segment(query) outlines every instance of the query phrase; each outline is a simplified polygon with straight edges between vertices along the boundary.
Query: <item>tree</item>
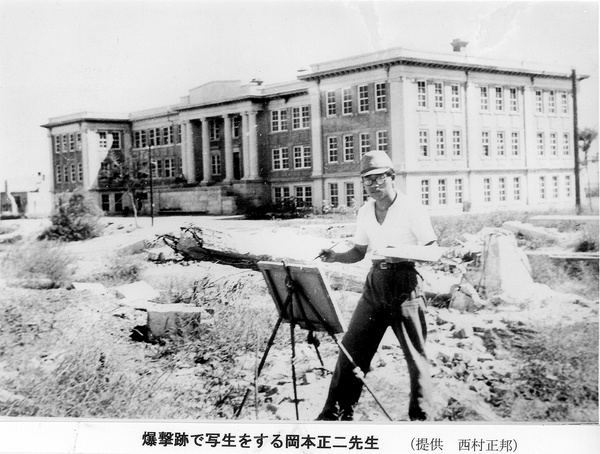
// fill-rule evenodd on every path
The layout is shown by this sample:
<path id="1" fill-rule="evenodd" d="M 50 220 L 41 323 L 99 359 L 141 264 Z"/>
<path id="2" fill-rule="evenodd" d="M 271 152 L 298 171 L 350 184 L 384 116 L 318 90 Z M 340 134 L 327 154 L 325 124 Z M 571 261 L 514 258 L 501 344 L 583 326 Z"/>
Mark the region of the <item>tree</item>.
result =
<path id="1" fill-rule="evenodd" d="M 582 152 L 583 156 L 579 164 L 586 169 L 587 181 L 587 193 L 590 206 L 590 210 L 592 208 L 591 193 L 591 184 L 588 167 L 590 163 L 598 162 L 598 155 L 590 155 L 590 148 L 593 142 L 598 136 L 598 131 L 591 128 L 585 128 L 578 133 L 578 142 L 580 146 L 580 151 Z"/>
<path id="2" fill-rule="evenodd" d="M 110 153 L 107 159 L 111 160 L 112 164 L 112 170 L 108 180 L 110 185 L 122 188 L 129 197 L 132 207 L 136 227 L 139 227 L 137 218 L 138 212 L 138 205 L 142 200 L 141 195 L 147 194 L 150 176 L 147 162 L 143 162 L 130 154 L 118 154 Z"/>

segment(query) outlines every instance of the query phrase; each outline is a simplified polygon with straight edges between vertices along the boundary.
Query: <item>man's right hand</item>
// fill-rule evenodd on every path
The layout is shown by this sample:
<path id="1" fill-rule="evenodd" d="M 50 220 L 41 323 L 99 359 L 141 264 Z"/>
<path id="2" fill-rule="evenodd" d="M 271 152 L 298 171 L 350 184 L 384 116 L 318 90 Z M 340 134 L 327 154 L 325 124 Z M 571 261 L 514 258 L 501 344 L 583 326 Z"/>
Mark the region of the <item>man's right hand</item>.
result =
<path id="1" fill-rule="evenodd" d="M 320 260 L 328 263 L 335 262 L 335 257 L 336 253 L 333 250 L 329 249 L 322 249 L 318 257 L 322 259 Z"/>

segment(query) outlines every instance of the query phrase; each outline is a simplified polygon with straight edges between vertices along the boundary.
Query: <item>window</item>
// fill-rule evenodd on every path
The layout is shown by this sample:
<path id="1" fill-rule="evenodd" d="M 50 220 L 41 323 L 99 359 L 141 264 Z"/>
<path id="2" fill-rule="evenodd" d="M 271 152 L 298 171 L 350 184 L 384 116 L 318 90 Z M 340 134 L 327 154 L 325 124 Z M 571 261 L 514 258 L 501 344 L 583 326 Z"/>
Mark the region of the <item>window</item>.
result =
<path id="1" fill-rule="evenodd" d="M 69 149 L 71 152 L 75 151 L 75 138 L 74 134 L 69 134 Z"/>
<path id="2" fill-rule="evenodd" d="M 305 207 L 312 207 L 312 186 L 295 186 L 295 192 L 296 202 L 298 206 Z"/>
<path id="3" fill-rule="evenodd" d="M 490 156 L 490 144 L 489 131 L 482 131 L 481 139 L 482 149 L 482 155 L 488 157 Z"/>
<path id="4" fill-rule="evenodd" d="M 298 169 L 303 168 L 310 168 L 312 164 L 311 148 L 307 146 L 295 146 L 293 150 L 294 150 L 294 168 Z"/>
<path id="5" fill-rule="evenodd" d="M 338 207 L 339 205 L 339 199 L 338 184 L 336 183 L 329 183 L 329 191 L 330 203 L 332 207 Z"/>
<path id="6" fill-rule="evenodd" d="M 489 94 L 488 87 L 480 87 L 480 107 L 482 111 L 488 111 L 489 109 Z"/>
<path id="7" fill-rule="evenodd" d="M 140 131 L 140 146 L 143 148 L 147 146 L 146 136 L 146 132 L 147 131 L 144 130 Z"/>
<path id="8" fill-rule="evenodd" d="M 155 129 L 151 128 L 148 132 L 148 142 L 149 146 L 154 146 L 156 145 L 155 134 Z M 211 138 L 211 140 L 215 140 L 213 139 Z M 211 132 L 212 134 L 212 131 Z"/>
<path id="9" fill-rule="evenodd" d="M 288 199 L 290 196 L 290 188 L 288 187 L 274 187 L 273 190 L 274 197 L 274 201 L 275 203 L 279 203 L 283 201 L 284 199 Z"/>
<path id="10" fill-rule="evenodd" d="M 540 176 L 539 179 L 539 195 L 540 199 L 544 200 L 546 197 L 545 178 L 544 176 Z"/>
<path id="11" fill-rule="evenodd" d="M 539 156 L 543 156 L 544 154 L 544 135 L 541 131 L 536 134 L 536 139 L 537 155 Z"/>
<path id="12" fill-rule="evenodd" d="M 77 168 L 78 177 L 78 181 L 83 181 L 83 166 L 81 162 L 79 162 Z"/>
<path id="13" fill-rule="evenodd" d="M 571 143 L 570 138 L 570 134 L 568 133 L 563 133 L 563 138 L 562 151 L 564 156 L 566 156 L 570 155 L 570 145 Z"/>
<path id="14" fill-rule="evenodd" d="M 82 149 L 82 137 L 81 133 L 77 133 L 76 136 L 76 149 L 79 151 L 83 150 Z"/>
<path id="15" fill-rule="evenodd" d="M 553 176 L 552 179 L 552 190 L 553 198 L 556 199 L 559 197 L 559 181 L 558 176 Z"/>
<path id="16" fill-rule="evenodd" d="M 387 152 L 388 150 L 388 134 L 386 130 L 382 131 L 377 131 L 377 150 L 379 151 L 383 151 Z"/>
<path id="17" fill-rule="evenodd" d="M 556 96 L 554 91 L 549 91 L 548 94 L 548 113 L 555 114 L 556 112 Z"/>
<path id="18" fill-rule="evenodd" d="M 538 113 L 543 113 L 543 92 L 540 90 L 536 90 L 535 93 L 535 112 Z"/>
<path id="19" fill-rule="evenodd" d="M 451 108 L 454 109 L 459 109 L 461 108 L 460 99 L 460 86 L 455 84 L 454 84 L 452 85 L 451 86 Z"/>
<path id="20" fill-rule="evenodd" d="M 463 183 L 462 178 L 456 178 L 454 181 L 454 189 L 455 203 L 460 205 L 463 201 Z"/>
<path id="21" fill-rule="evenodd" d="M 271 111 L 271 132 L 287 131 L 287 111 L 288 110 L 284 109 L 277 110 Z"/>
<path id="22" fill-rule="evenodd" d="M 427 108 L 427 85 L 425 81 L 417 81 L 417 103 L 418 107 L 423 108 Z"/>
<path id="23" fill-rule="evenodd" d="M 483 181 L 483 185 L 484 191 L 483 196 L 484 194 L 484 202 L 487 203 L 491 202 L 491 179 L 489 178 L 484 178 Z"/>
<path id="24" fill-rule="evenodd" d="M 561 100 L 561 113 L 565 115 L 569 114 L 568 99 L 567 93 L 563 92 L 562 91 L 560 96 Z"/>
<path id="25" fill-rule="evenodd" d="M 509 99 L 510 107 L 509 107 L 511 112 L 518 112 L 518 100 L 517 89 L 515 88 L 510 88 L 509 91 Z"/>
<path id="26" fill-rule="evenodd" d="M 162 129 L 160 128 L 155 128 L 155 141 L 157 146 L 163 145 L 164 143 L 162 136 Z"/>
<path id="27" fill-rule="evenodd" d="M 62 168 L 60 165 L 56 165 L 55 177 L 57 183 L 62 183 Z"/>
<path id="28" fill-rule="evenodd" d="M 351 115 L 352 113 L 352 95 L 351 90 L 350 88 L 346 88 L 342 90 L 342 107 L 343 107 L 342 111 L 343 115 Z"/>
<path id="29" fill-rule="evenodd" d="M 69 178 L 68 167 L 67 165 L 64 165 L 63 172 L 64 170 L 64 182 L 67 183 L 69 182 Z"/>
<path id="30" fill-rule="evenodd" d="M 336 96 L 335 91 L 328 91 L 326 94 L 327 116 L 335 116 L 337 113 Z"/>
<path id="31" fill-rule="evenodd" d="M 446 183 L 446 179 L 439 179 L 438 182 L 438 201 L 439 205 L 445 205 L 447 204 Z"/>
<path id="32" fill-rule="evenodd" d="M 514 131 L 512 132 L 511 133 L 511 155 L 514 156 L 518 156 L 520 153 L 520 144 L 519 133 L 518 131 Z"/>
<path id="33" fill-rule="evenodd" d="M 310 126 L 310 110 L 309 106 L 302 106 L 301 109 L 301 127 L 304 128 L 309 128 Z"/>
<path id="34" fill-rule="evenodd" d="M 460 130 L 454 130 L 453 133 L 453 144 L 452 142 L 453 150 L 453 156 L 457 157 L 462 155 L 462 135 Z"/>
<path id="35" fill-rule="evenodd" d="M 164 177 L 167 178 L 171 178 L 175 176 L 174 173 L 174 162 L 173 158 L 166 158 L 164 162 Z"/>
<path id="36" fill-rule="evenodd" d="M 120 212 L 123 211 L 123 194 L 121 193 L 117 193 L 114 195 L 115 201 L 115 210 L 116 212 Z"/>
<path id="37" fill-rule="evenodd" d="M 163 144 L 166 145 L 171 144 L 172 142 L 172 132 L 170 132 L 169 127 L 163 127 L 162 130 Z"/>
<path id="38" fill-rule="evenodd" d="M 153 177 L 162 178 L 164 174 L 163 169 L 163 162 L 162 160 L 158 160 L 154 163 L 153 161 Z"/>
<path id="39" fill-rule="evenodd" d="M 211 157 L 211 165 L 212 175 L 220 175 L 221 173 L 221 155 L 219 154 L 213 154 Z"/>
<path id="40" fill-rule="evenodd" d="M 496 136 L 496 147 L 497 155 L 500 156 L 505 156 L 505 133 L 502 131 L 497 131 Z"/>
<path id="41" fill-rule="evenodd" d="M 513 177 L 513 199 L 518 202 L 521 198 L 521 188 L 520 177 Z"/>
<path id="42" fill-rule="evenodd" d="M 110 195 L 108 194 L 102 194 L 101 197 L 101 204 L 102 210 L 106 212 L 110 211 Z"/>
<path id="43" fill-rule="evenodd" d="M 272 149 L 272 165 L 273 170 L 280 170 L 289 169 L 289 152 L 288 148 L 281 148 L 277 149 Z"/>
<path id="44" fill-rule="evenodd" d="M 443 109 L 444 107 L 444 85 L 441 83 L 435 83 L 434 86 L 434 92 L 435 108 L 438 109 Z"/>
<path id="45" fill-rule="evenodd" d="M 428 131 L 426 130 L 420 130 L 419 133 L 419 140 L 420 156 L 423 157 L 429 157 Z"/>
<path id="46" fill-rule="evenodd" d="M 234 116 L 232 120 L 232 138 L 238 138 L 240 137 L 241 125 L 241 117 L 237 116 Z"/>
<path id="47" fill-rule="evenodd" d="M 343 145 L 344 161 L 353 161 L 354 159 L 354 139 L 353 135 L 345 135 L 343 138 Z"/>
<path id="48" fill-rule="evenodd" d="M 104 149 L 107 148 L 107 135 L 106 131 L 100 131 L 98 132 L 99 138 L 99 147 Z"/>
<path id="49" fill-rule="evenodd" d="M 385 110 L 387 107 L 387 96 L 386 83 L 376 83 L 375 86 L 376 106 L 376 110 Z"/>
<path id="50" fill-rule="evenodd" d="M 370 134 L 368 133 L 360 133 L 359 136 L 360 146 L 360 150 L 361 156 L 370 151 Z"/>
<path id="51" fill-rule="evenodd" d="M 60 153 L 61 149 L 61 137 L 60 135 L 56 135 L 55 137 L 54 135 L 54 143 L 55 153 Z"/>
<path id="52" fill-rule="evenodd" d="M 367 85 L 363 85 L 358 87 L 358 108 L 360 113 L 364 113 L 369 111 L 369 100 L 368 87 Z"/>
<path id="53" fill-rule="evenodd" d="M 139 131 L 135 131 L 133 132 L 134 136 L 134 148 L 140 148 L 141 146 L 141 132 Z"/>
<path id="54" fill-rule="evenodd" d="M 444 157 L 446 153 L 445 150 L 445 131 L 443 130 L 437 130 L 436 133 L 436 152 L 438 157 Z"/>
<path id="55" fill-rule="evenodd" d="M 348 207 L 353 207 L 356 205 L 354 187 L 354 183 L 350 182 L 346 182 L 348 183 L 345 183 L 346 205 Z"/>
<path id="56" fill-rule="evenodd" d="M 500 202 L 502 202 L 506 201 L 506 178 L 504 177 L 499 177 L 498 182 L 498 198 Z"/>
<path id="57" fill-rule="evenodd" d="M 70 170 L 71 180 L 72 182 L 76 182 L 77 180 L 76 167 L 74 163 L 70 165 Z"/>
<path id="58" fill-rule="evenodd" d="M 68 152 L 68 138 L 66 134 L 65 134 L 63 135 L 62 136 L 62 151 L 63 153 Z"/>
<path id="59" fill-rule="evenodd" d="M 211 119 L 213 120 L 209 120 L 210 140 L 212 141 L 216 141 L 220 139 L 219 128 L 219 124 L 218 124 L 216 119 Z"/>
<path id="60" fill-rule="evenodd" d="M 430 205 L 430 189 L 429 180 L 421 180 L 421 201 L 422 205 L 426 205 L 426 206 Z"/>
<path id="61" fill-rule="evenodd" d="M 120 150 L 122 147 L 121 135 L 121 131 L 113 131 L 111 132 L 113 139 L 113 140 L 111 148 L 116 150 Z"/>
<path id="62" fill-rule="evenodd" d="M 495 87 L 495 110 L 498 111 L 503 111 L 504 109 L 504 99 L 503 88 L 501 87 Z"/>
<path id="63" fill-rule="evenodd" d="M 301 107 L 296 107 L 292 108 L 292 129 L 294 130 L 308 128 L 310 124 L 309 110 L 308 106 L 303 106 Z"/>
<path id="64" fill-rule="evenodd" d="M 558 155 L 557 146 L 557 137 L 556 133 L 550 133 L 549 135 L 550 149 L 550 155 L 552 156 L 556 156 Z"/>
<path id="65" fill-rule="evenodd" d="M 570 175 L 565 175 L 564 183 L 565 185 L 565 197 L 570 198 L 571 196 L 571 179 Z"/>
<path id="66" fill-rule="evenodd" d="M 182 139 L 182 125 L 177 125 L 176 128 L 176 143 L 181 143 Z"/>
<path id="67" fill-rule="evenodd" d="M 328 162 L 330 163 L 334 163 L 338 161 L 338 144 L 337 137 L 329 137 L 328 140 Z"/>
<path id="68" fill-rule="evenodd" d="M 300 108 L 298 107 L 293 107 L 292 110 L 292 130 L 300 129 L 301 128 L 300 115 Z"/>

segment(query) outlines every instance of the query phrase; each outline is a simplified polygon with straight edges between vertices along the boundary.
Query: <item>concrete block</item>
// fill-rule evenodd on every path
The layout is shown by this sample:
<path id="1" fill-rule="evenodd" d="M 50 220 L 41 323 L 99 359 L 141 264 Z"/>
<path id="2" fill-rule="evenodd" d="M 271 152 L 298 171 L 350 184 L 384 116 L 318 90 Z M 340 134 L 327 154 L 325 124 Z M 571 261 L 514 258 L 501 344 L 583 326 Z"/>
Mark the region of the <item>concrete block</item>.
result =
<path id="1" fill-rule="evenodd" d="M 209 317 L 209 314 L 202 308 L 177 304 L 170 304 L 160 305 L 154 304 L 148 311 L 147 327 L 152 336 L 156 338 L 161 338 L 175 335 L 190 334 L 196 331 L 203 324 L 208 324 L 210 320 L 203 320 L 204 317 Z"/>

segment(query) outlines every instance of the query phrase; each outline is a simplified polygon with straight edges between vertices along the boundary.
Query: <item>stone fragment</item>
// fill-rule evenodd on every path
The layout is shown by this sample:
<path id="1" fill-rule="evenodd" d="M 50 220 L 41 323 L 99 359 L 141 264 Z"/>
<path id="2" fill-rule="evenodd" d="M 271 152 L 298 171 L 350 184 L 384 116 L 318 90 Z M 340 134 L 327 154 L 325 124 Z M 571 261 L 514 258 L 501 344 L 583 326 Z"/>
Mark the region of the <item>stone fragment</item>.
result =
<path id="1" fill-rule="evenodd" d="M 139 281 L 129 284 L 124 285 L 115 288 L 117 295 L 123 298 L 133 301 L 145 301 L 157 299 L 161 294 L 150 285 L 144 281 Z"/>
<path id="2" fill-rule="evenodd" d="M 165 247 L 153 248 L 147 251 L 148 256 L 148 260 L 160 262 L 164 261 L 173 260 L 176 258 L 176 254 L 174 250 L 167 246 L 163 246 Z"/>
<path id="3" fill-rule="evenodd" d="M 99 283 L 89 283 L 73 282 L 73 289 L 80 291 L 88 291 L 95 295 L 104 295 L 108 293 L 107 288 L 103 284 Z"/>

